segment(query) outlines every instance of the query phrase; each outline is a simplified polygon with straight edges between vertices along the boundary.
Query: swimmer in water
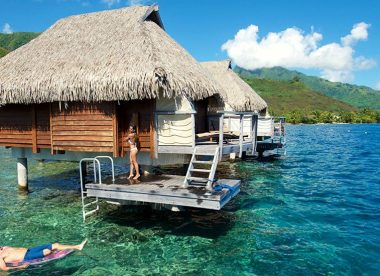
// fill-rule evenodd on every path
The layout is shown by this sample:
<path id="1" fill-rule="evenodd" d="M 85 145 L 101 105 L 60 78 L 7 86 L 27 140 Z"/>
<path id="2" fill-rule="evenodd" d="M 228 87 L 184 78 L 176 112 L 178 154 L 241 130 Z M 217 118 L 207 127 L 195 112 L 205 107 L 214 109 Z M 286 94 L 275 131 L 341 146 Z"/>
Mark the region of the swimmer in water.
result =
<path id="1" fill-rule="evenodd" d="M 83 242 L 77 245 L 65 245 L 57 243 L 47 244 L 31 248 L 24 248 L 10 247 L 6 246 L 0 247 L 0 269 L 4 271 L 8 271 L 12 269 L 22 269 L 28 267 L 28 261 L 45 257 L 51 254 L 55 251 L 60 250 L 79 250 L 81 251 L 87 242 L 85 239 Z M 7 263 L 20 263 L 22 262 L 27 263 L 24 265 L 12 267 L 7 266 Z"/>

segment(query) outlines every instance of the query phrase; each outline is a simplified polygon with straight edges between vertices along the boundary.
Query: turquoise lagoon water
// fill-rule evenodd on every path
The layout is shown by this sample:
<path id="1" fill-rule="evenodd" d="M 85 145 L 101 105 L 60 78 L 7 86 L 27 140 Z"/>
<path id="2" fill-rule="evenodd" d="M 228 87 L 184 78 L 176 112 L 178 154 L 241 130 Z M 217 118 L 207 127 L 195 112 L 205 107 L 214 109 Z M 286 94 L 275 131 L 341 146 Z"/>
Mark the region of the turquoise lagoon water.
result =
<path id="1" fill-rule="evenodd" d="M 30 162 L 30 195 L 19 193 L 16 186 L 15 163 L 8 149 L 0 149 L 0 243 L 12 246 L 31 246 L 52 241 L 76 243 L 87 237 L 89 242 L 85 250 L 59 261 L 13 273 L 15 275 L 145 275 L 157 274 L 222 275 L 380 275 L 380 125 L 318 125 L 314 126 L 288 126 L 288 146 L 286 158 L 274 161 L 224 163 L 220 169 L 220 176 L 228 175 L 242 179 L 242 193 L 221 212 L 191 210 L 185 213 L 174 213 L 167 211 L 154 211 L 144 207 L 127 207 L 121 208 L 104 204 L 99 215 L 89 220 L 86 224 L 82 223 L 77 164 L 66 162 Z"/>

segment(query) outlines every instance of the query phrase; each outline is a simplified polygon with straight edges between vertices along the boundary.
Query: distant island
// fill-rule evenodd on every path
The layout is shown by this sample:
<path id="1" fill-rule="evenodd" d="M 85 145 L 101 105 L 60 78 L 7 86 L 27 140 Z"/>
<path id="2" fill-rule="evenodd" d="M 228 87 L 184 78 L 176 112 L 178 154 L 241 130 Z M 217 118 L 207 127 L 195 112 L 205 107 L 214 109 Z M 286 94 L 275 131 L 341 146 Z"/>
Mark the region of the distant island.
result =
<path id="1" fill-rule="evenodd" d="M 331 82 L 321 78 L 306 75 L 296 71 L 286 69 L 281 67 L 265 68 L 250 71 L 239 67 L 235 67 L 235 71 L 268 103 L 271 115 L 287 117 L 287 122 L 294 123 L 305 123 L 309 124 L 318 123 L 380 123 L 380 92 L 365 86 L 360 86 L 343 83 Z M 10 34 L 0 34 L 0 58 L 37 37 L 41 33 L 22 32 Z"/>

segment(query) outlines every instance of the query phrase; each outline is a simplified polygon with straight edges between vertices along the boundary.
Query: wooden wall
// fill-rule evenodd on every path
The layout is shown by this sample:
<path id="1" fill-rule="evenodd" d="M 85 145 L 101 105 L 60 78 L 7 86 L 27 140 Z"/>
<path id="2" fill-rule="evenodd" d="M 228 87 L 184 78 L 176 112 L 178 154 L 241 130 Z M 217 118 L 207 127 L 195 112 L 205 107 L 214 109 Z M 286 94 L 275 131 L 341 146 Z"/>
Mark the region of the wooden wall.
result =
<path id="1" fill-rule="evenodd" d="M 0 146 L 8 146 L 17 147 L 32 148 L 33 152 L 37 152 L 39 148 L 50 148 L 50 137 L 49 108 L 49 104 L 43 104 L 39 105 L 8 105 L 0 108 Z"/>
<path id="2" fill-rule="evenodd" d="M 8 105 L 0 108 L 0 146 L 28 147 L 32 147 L 32 106 L 16 105 Z"/>
<path id="3" fill-rule="evenodd" d="M 35 105 L 34 107 L 36 124 L 35 122 L 36 128 L 36 141 L 37 147 L 38 149 L 43 148 L 50 148 L 51 146 L 50 120 L 50 104 L 46 103 L 47 104 L 43 104 Z"/>
<path id="4" fill-rule="evenodd" d="M 58 102 L 51 105 L 51 128 L 52 150 L 82 151 L 85 152 L 113 152 L 114 140 L 113 123 L 114 107 L 114 103 L 108 102 L 104 103 L 91 104 L 77 103 L 69 103 L 67 106 L 59 108 Z"/>
<path id="5" fill-rule="evenodd" d="M 130 124 L 136 124 L 140 143 L 140 150 L 154 152 L 154 135 L 153 124 L 154 100 L 144 100 L 117 103 L 113 102 L 93 103 L 70 103 L 66 104 L 53 103 L 30 105 L 8 105 L 0 108 L 0 146 L 32 148 L 34 153 L 43 148 L 50 148 L 53 155 L 58 151 L 98 152 L 113 153 L 114 158 L 120 154 L 124 155 L 129 148 L 127 142 L 128 128 Z"/>

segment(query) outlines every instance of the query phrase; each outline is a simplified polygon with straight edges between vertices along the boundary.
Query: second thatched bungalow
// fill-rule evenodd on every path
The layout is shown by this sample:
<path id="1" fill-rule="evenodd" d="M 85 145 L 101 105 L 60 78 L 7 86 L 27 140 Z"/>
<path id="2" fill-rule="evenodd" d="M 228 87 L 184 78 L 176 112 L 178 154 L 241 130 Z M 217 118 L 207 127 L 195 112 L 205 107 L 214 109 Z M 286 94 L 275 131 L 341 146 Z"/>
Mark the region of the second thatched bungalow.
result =
<path id="1" fill-rule="evenodd" d="M 223 89 L 222 97 L 224 104 L 223 108 L 218 108 L 227 113 L 224 116 L 224 130 L 231 132 L 240 132 L 241 128 L 245 136 L 250 137 L 252 126 L 252 121 L 249 116 L 244 115 L 244 112 L 254 112 L 259 114 L 257 125 L 257 145 L 256 150 L 261 156 L 265 150 L 271 150 L 284 147 L 285 142 L 284 137 L 285 133 L 284 126 L 285 121 L 283 117 L 279 118 L 273 117 L 269 115 L 267 103 L 243 80 L 232 70 L 231 60 L 225 60 L 223 61 L 214 61 L 201 63 L 203 67 L 209 71 L 209 72 Z M 238 113 L 239 111 L 243 115 L 244 119 L 240 120 Z"/>

